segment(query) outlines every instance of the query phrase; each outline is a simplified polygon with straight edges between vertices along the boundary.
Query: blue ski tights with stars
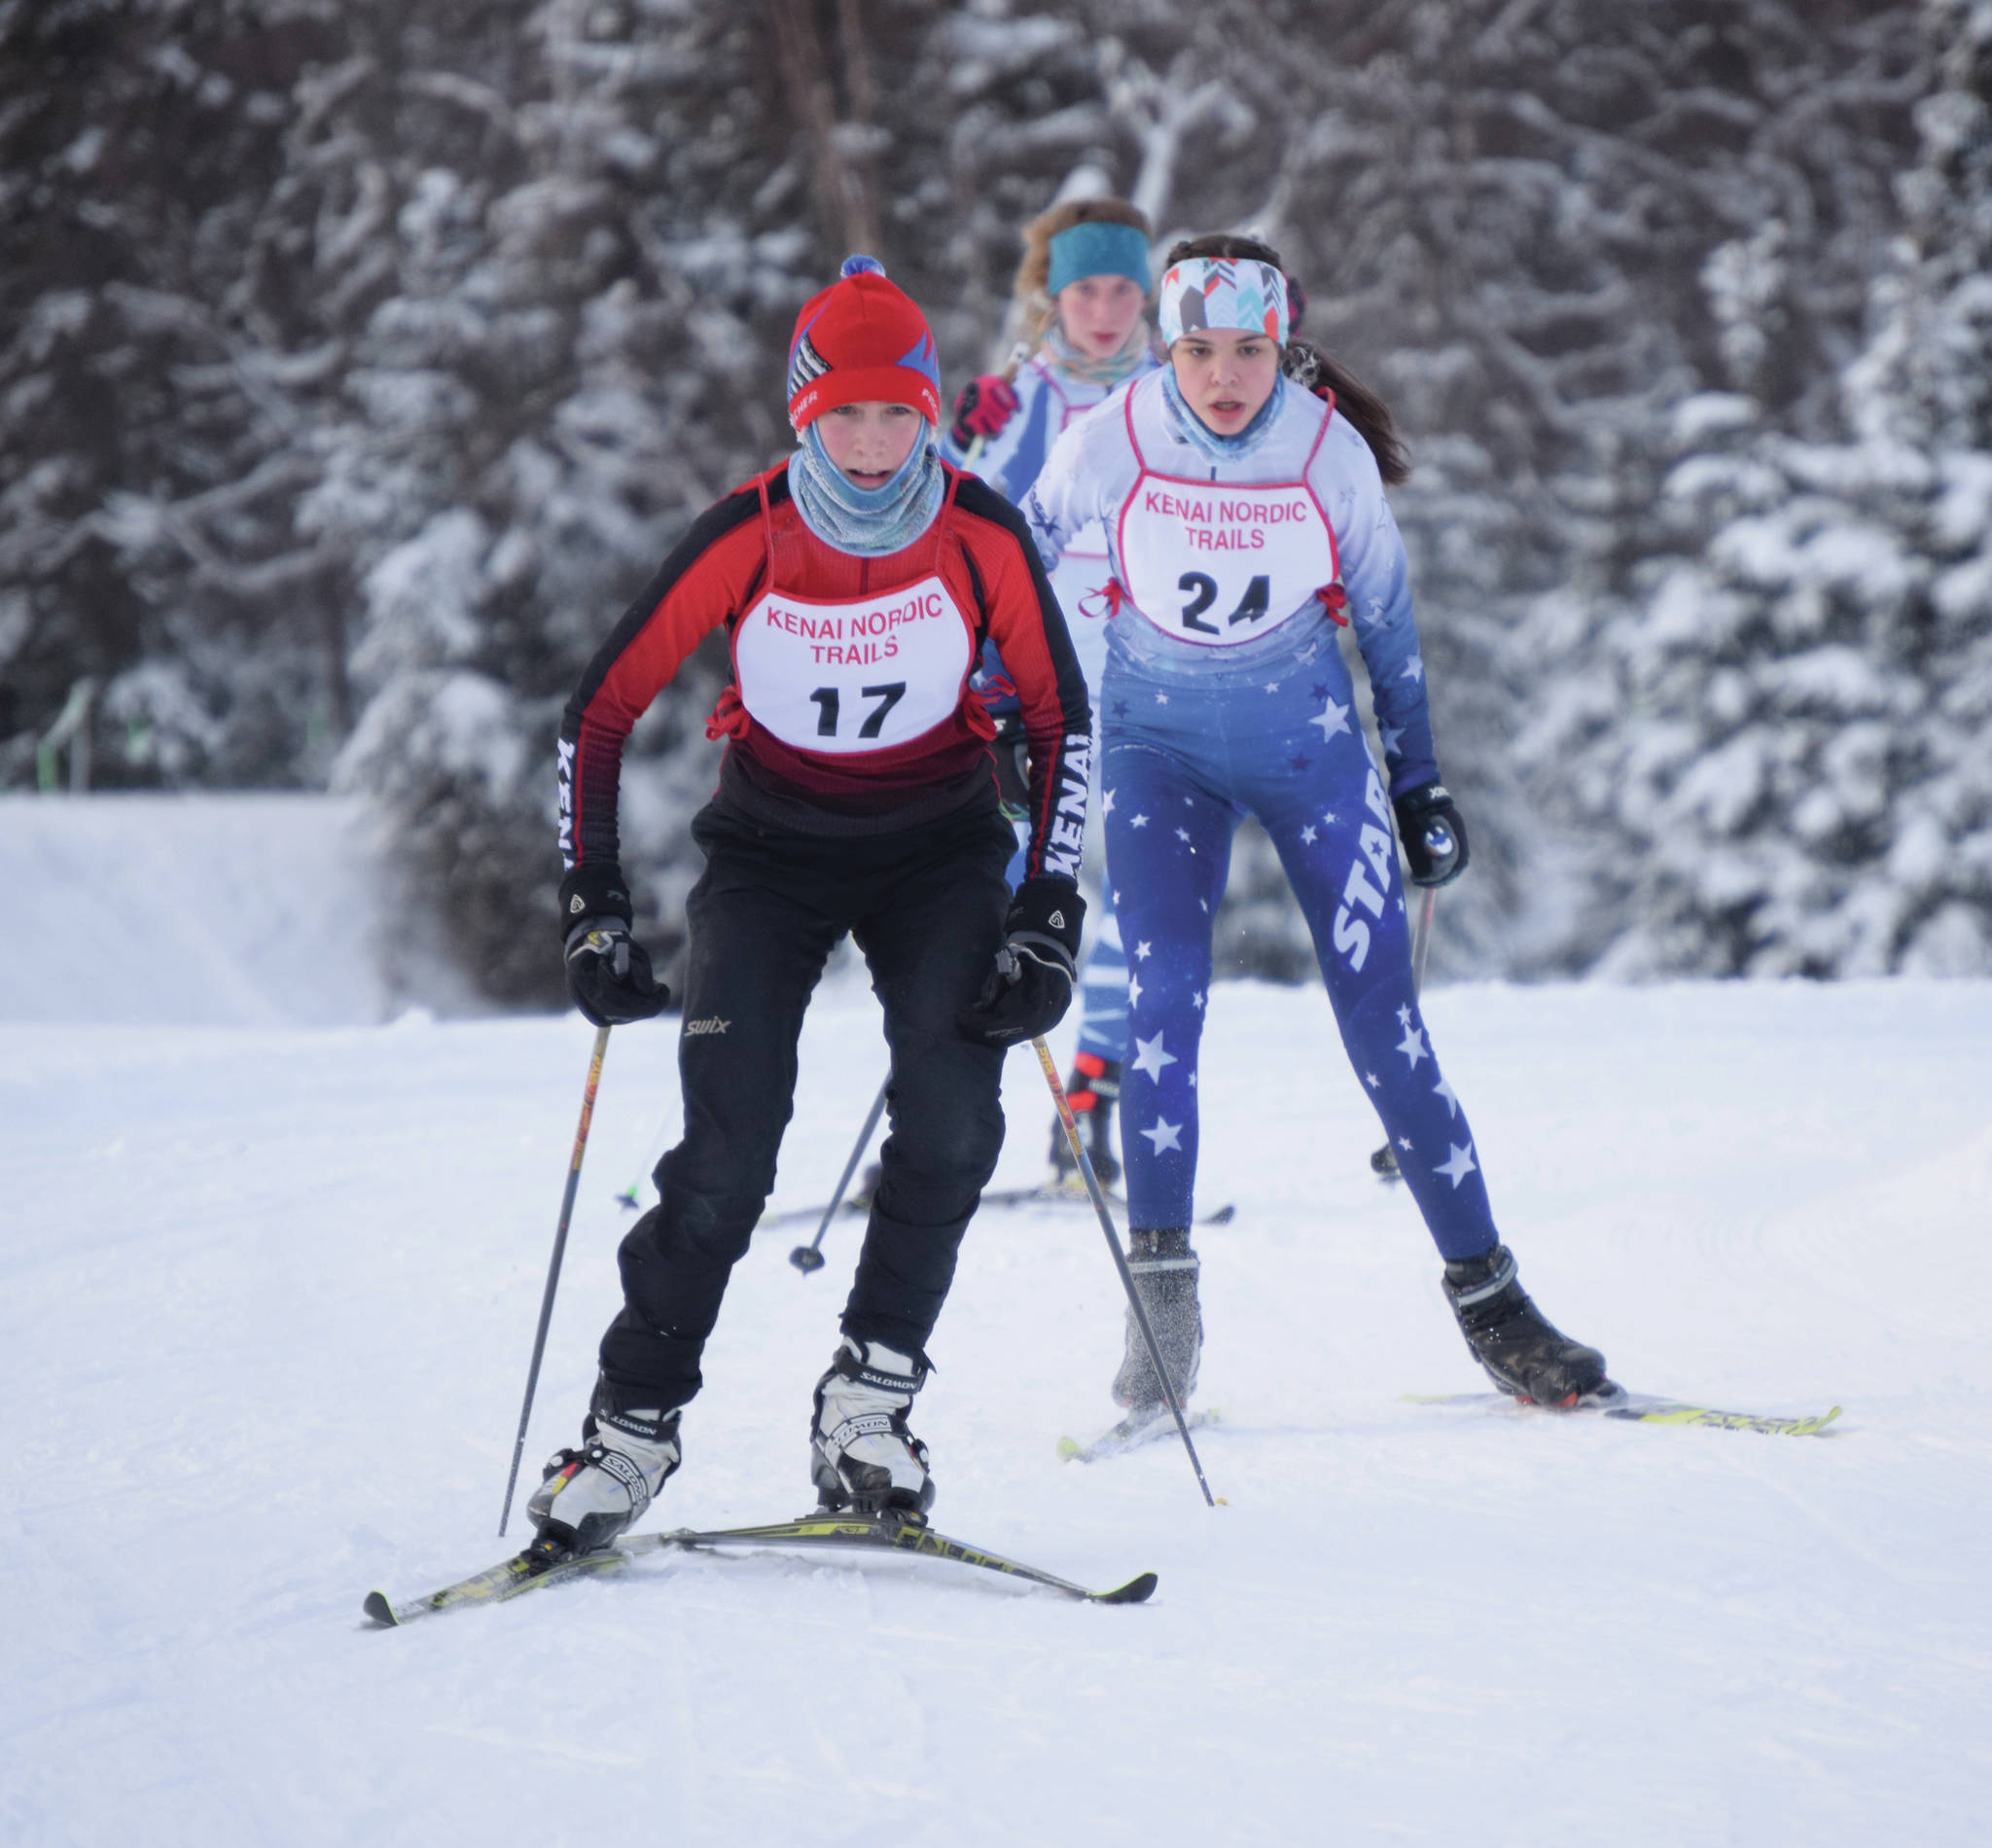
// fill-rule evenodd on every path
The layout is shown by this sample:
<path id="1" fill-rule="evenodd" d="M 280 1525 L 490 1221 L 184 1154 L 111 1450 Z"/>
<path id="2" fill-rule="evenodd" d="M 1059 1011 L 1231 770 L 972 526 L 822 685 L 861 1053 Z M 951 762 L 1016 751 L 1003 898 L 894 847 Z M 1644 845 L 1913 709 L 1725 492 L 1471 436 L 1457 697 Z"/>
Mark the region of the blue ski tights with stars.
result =
<path id="1" fill-rule="evenodd" d="M 1274 655 L 1253 646 L 1250 665 L 1206 654 L 1174 673 L 1111 643 L 1102 693 L 1104 819 L 1109 875 L 1130 970 L 1131 1040 L 1122 1078 L 1121 1129 L 1130 1226 L 1151 1230 L 1190 1226 L 1198 1145 L 1197 1056 L 1212 966 L 1212 925 L 1227 881 L 1231 836 L 1242 816 L 1254 815 L 1272 841 L 1305 917 L 1347 1054 L 1398 1152 L 1402 1172 L 1441 1254 L 1449 1262 L 1481 1255 L 1499 1242 L 1466 1115 L 1441 1072 L 1413 994 L 1405 898 L 1384 787 L 1356 721 L 1354 690 L 1331 637 L 1318 632 Z"/>

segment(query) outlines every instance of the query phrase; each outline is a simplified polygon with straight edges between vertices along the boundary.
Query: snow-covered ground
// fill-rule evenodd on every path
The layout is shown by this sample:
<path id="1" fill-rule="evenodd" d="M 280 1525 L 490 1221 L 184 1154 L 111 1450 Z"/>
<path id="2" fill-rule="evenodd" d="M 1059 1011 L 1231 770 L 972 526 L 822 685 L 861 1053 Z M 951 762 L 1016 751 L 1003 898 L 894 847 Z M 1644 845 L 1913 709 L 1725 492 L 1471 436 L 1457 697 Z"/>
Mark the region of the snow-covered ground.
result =
<path id="1" fill-rule="evenodd" d="M 379 1022 L 414 1004 L 454 1013 L 481 1012 L 463 980 L 404 926 L 388 928 L 388 881 L 360 802 L 306 793 L 0 797 L 0 1021 L 172 1025 L 314 1026 Z"/>
<path id="2" fill-rule="evenodd" d="M 1979 1840 L 1988 1804 L 1992 1482 L 1992 984 L 1448 988 L 1428 1009 L 1528 1285 L 1630 1385 L 1741 1409 L 1847 1411 L 1830 1437 L 1792 1439 L 1411 1406 L 1400 1395 L 1476 1386 L 1413 1208 L 1367 1172 L 1375 1133 L 1316 992 L 1221 986 L 1210 1010 L 1203 1204 L 1236 1201 L 1235 1223 L 1206 1231 L 1205 1467 L 1227 1506 L 1206 1510 L 1178 1447 L 1065 1467 L 1054 1441 L 1107 1424 L 1121 1313 L 1097 1226 L 1071 1212 L 988 1214 L 972 1231 L 917 1423 L 935 1449 L 943 1529 L 1098 1584 L 1156 1568 L 1152 1605 L 1088 1609 L 934 1562 L 834 1555 L 653 1559 L 626 1574 L 386 1635 L 360 1628 L 364 1591 L 417 1592 L 499 1556 L 495 1520 L 590 1036 L 575 1018 L 329 1029 L 0 1025 L 0 1343 L 7 1382 L 0 1840 L 48 1848 L 388 1844 L 1143 1843 L 1938 1844 Z M 815 1278 L 788 1265 L 793 1228 L 764 1234 L 740 1267 L 659 1521 L 721 1525 L 805 1508 L 804 1423 L 857 1239 L 841 1225 Z M 574 1435 L 615 1289 L 616 1203 L 676 1100 L 672 1024 L 616 1035 L 527 1459 Z M 846 980 L 813 1013 L 777 1205 L 826 1191 L 884 1066 L 873 1003 Z M 1049 1114 L 1033 1060 L 1011 1059 L 1009 1180 L 1036 1175 Z"/>

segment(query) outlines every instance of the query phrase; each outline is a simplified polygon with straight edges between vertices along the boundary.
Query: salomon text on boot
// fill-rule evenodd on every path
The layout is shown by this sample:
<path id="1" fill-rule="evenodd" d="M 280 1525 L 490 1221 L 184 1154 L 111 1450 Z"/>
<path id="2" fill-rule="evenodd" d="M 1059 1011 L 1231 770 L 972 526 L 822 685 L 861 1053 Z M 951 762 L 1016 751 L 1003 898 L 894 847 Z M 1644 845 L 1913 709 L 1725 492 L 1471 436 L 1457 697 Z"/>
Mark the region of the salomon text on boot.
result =
<path id="1" fill-rule="evenodd" d="M 924 1356 L 909 1357 L 877 1343 L 846 1335 L 815 1390 L 811 1429 L 811 1472 L 823 1507 L 834 1510 L 848 1507 L 867 1515 L 894 1511 L 923 1516 L 935 1499 L 927 1447 L 907 1429 L 907 1409 L 931 1368 Z"/>
<path id="2" fill-rule="evenodd" d="M 1088 1159 L 1103 1190 L 1113 1188 L 1121 1175 L 1114 1112 L 1120 1095 L 1120 1063 L 1081 1050 L 1064 1087 Z M 1050 1158 L 1054 1183 L 1080 1186 L 1080 1175 L 1060 1118 L 1054 1118 L 1051 1129 Z"/>
<path id="3" fill-rule="evenodd" d="M 1566 1337 L 1545 1318 L 1519 1285 L 1514 1256 L 1501 1244 L 1479 1258 L 1445 1264 L 1443 1287 L 1471 1351 L 1499 1388 L 1522 1401 L 1553 1408 L 1567 1408 L 1608 1385 L 1604 1357 L 1597 1351 Z"/>
<path id="4" fill-rule="evenodd" d="M 556 1452 L 547 1465 L 542 1483 L 528 1501 L 526 1512 L 538 1530 L 534 1549 L 557 1558 L 598 1551 L 609 1546 L 645 1512 L 664 1482 L 680 1465 L 679 1410 L 608 1410 L 598 1388 L 595 1404 L 585 1421 L 582 1447 Z"/>
<path id="5" fill-rule="evenodd" d="M 1128 1266 L 1180 1405 L 1188 1403 L 1196 1383 L 1202 1338 L 1198 1285 L 1200 1259 L 1191 1250 L 1189 1229 L 1135 1229 L 1129 1233 Z M 1131 1305 L 1126 1314 L 1126 1352 L 1112 1388 L 1116 1402 L 1137 1414 L 1149 1407 L 1159 1409 L 1167 1403 Z"/>

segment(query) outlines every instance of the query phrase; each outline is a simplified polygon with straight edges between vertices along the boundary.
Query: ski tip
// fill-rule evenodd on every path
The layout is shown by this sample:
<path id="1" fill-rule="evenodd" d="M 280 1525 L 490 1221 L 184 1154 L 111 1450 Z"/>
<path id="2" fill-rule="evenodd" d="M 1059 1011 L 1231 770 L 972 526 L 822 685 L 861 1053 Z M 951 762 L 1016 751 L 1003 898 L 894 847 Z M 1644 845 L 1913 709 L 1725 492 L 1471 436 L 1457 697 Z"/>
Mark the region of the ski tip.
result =
<path id="1" fill-rule="evenodd" d="M 1082 1460 L 1085 1454 L 1085 1446 L 1072 1437 L 1064 1436 L 1058 1439 L 1056 1447 L 1057 1454 L 1061 1461 Z"/>
<path id="2" fill-rule="evenodd" d="M 363 1603 L 364 1614 L 377 1627 L 386 1628 L 399 1626 L 389 1599 L 378 1589 L 370 1591 Z"/>
<path id="3" fill-rule="evenodd" d="M 1147 1602 L 1156 1588 L 1159 1580 L 1154 1571 L 1144 1573 L 1114 1590 L 1090 1594 L 1090 1601 L 1110 1605 L 1136 1604 Z"/>
<path id="4" fill-rule="evenodd" d="M 1226 1225 L 1231 1223 L 1237 1213 L 1235 1203 L 1228 1203 L 1211 1212 L 1205 1223 L 1212 1225 Z"/>

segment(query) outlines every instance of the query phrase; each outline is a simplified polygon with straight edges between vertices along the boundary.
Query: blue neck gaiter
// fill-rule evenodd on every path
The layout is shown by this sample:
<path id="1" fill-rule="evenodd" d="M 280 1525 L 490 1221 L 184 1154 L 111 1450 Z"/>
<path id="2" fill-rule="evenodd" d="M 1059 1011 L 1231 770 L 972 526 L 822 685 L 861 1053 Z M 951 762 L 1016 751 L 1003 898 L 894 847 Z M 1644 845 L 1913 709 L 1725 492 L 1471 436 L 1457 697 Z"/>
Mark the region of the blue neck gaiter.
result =
<path id="1" fill-rule="evenodd" d="M 1226 437 L 1210 430 L 1192 411 L 1179 389 L 1172 366 L 1165 363 L 1161 373 L 1163 392 L 1175 433 L 1215 462 L 1238 461 L 1259 448 L 1269 435 L 1283 406 L 1289 386 L 1285 373 L 1277 374 L 1271 394 L 1248 425 L 1234 436 Z"/>
<path id="2" fill-rule="evenodd" d="M 941 507 L 946 483 L 930 427 L 895 476 L 875 489 L 861 488 L 836 466 L 823 445 L 817 423 L 810 423 L 788 466 L 791 493 L 806 525 L 817 538 L 846 553 L 872 558 L 904 550 L 931 525 Z"/>

